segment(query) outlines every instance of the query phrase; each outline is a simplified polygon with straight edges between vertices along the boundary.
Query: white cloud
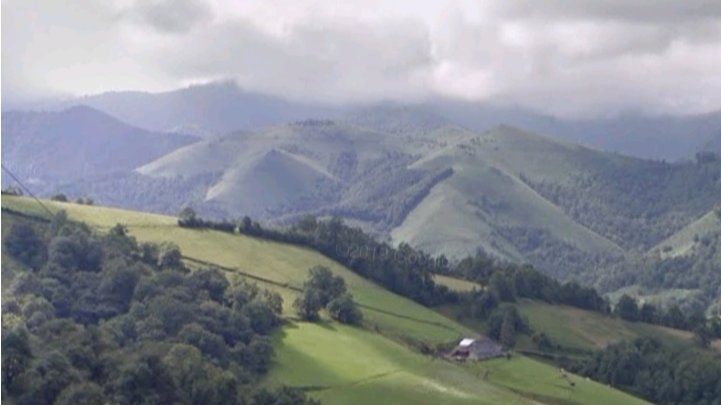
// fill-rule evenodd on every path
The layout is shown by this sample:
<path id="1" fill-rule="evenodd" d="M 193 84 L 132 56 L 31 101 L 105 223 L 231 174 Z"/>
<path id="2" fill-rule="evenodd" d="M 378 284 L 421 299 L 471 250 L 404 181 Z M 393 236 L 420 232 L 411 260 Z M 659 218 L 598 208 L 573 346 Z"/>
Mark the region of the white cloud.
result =
<path id="1" fill-rule="evenodd" d="M 420 99 L 437 95 L 515 104 L 557 114 L 569 115 L 607 113 L 630 109 L 688 114 L 721 108 L 721 2 L 705 0 L 571 1 L 552 0 L 434 1 L 379 0 L 334 2 L 306 1 L 155 0 L 75 1 L 71 7 L 51 0 L 12 0 L 3 2 L 3 90 L 15 94 L 48 91 L 84 93 L 124 89 L 162 90 L 193 81 L 232 77 L 246 88 L 297 98 L 333 102 Z"/>

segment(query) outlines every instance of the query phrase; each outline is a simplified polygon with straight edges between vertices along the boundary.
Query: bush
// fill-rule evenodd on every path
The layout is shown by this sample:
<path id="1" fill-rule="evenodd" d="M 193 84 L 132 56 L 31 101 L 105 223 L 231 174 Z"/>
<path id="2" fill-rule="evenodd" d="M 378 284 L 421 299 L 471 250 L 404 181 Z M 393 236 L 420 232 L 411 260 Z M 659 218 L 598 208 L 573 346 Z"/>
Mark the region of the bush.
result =
<path id="1" fill-rule="evenodd" d="M 345 293 L 330 301 L 327 308 L 332 318 L 342 323 L 357 325 L 362 321 L 362 314 L 361 312 L 353 300 L 352 295 Z"/>
<path id="2" fill-rule="evenodd" d="M 44 243 L 33 227 L 26 223 L 17 223 L 12 225 L 4 241 L 4 245 L 10 255 L 19 261 L 29 266 L 37 266 L 41 264 L 46 255 L 46 248 Z"/>

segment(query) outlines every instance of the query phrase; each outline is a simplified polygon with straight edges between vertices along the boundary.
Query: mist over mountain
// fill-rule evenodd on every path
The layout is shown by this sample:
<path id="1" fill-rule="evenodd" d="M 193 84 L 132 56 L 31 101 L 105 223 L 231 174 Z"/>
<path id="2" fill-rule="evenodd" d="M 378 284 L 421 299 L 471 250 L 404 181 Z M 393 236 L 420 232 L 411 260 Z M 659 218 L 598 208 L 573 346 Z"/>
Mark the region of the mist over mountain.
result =
<path id="1" fill-rule="evenodd" d="M 448 102 L 437 104 L 436 111 L 455 122 L 473 129 L 486 129 L 491 126 L 505 123 L 559 139 L 567 140 L 597 149 L 648 159 L 665 160 L 673 161 L 690 158 L 721 131 L 721 111 L 699 115 L 681 116 L 655 115 L 627 112 L 617 116 L 605 118 L 563 119 L 535 113 L 518 108 L 501 108 L 468 103 Z"/>
<path id="2" fill-rule="evenodd" d="M 139 92 L 115 92 L 83 97 L 64 104 L 79 103 L 94 107 L 133 125 L 155 131 L 180 131 L 202 136 L 212 136 L 245 129 L 253 129 L 278 123 L 308 118 L 319 118 L 336 115 L 336 108 L 308 103 L 292 102 L 279 97 L 243 90 L 234 83 L 229 81 L 192 86 L 177 90 L 159 93 Z"/>
<path id="3" fill-rule="evenodd" d="M 719 134 L 709 140 L 704 146 L 702 151 L 713 152 L 719 154 L 721 154 L 721 133 L 719 133 Z"/>
<path id="4" fill-rule="evenodd" d="M 194 86 L 161 93 L 137 92 L 114 92 L 88 96 L 74 100 L 48 104 L 66 107 L 77 103 L 92 106 L 133 125 L 153 131 L 170 131 L 188 133 L 201 136 L 216 136 L 240 130 L 251 130 L 292 121 L 308 119 L 344 119 L 374 128 L 373 120 L 382 115 L 394 115 L 393 123 L 399 128 L 377 128 L 389 132 L 406 130 L 421 123 L 426 127 L 440 123 L 460 125 L 473 130 L 487 130 L 499 125 L 511 125 L 548 136 L 570 141 L 594 148 L 642 158 L 673 161 L 691 158 L 721 130 L 721 111 L 700 115 L 681 116 L 653 115 L 629 112 L 614 117 L 575 119 L 553 117 L 518 107 L 497 105 L 486 102 L 471 102 L 440 98 L 415 103 L 385 102 L 358 104 L 327 104 L 292 101 L 276 96 L 244 90 L 231 81 L 226 81 Z M 407 121 L 402 126 L 399 120 L 404 114 Z"/>

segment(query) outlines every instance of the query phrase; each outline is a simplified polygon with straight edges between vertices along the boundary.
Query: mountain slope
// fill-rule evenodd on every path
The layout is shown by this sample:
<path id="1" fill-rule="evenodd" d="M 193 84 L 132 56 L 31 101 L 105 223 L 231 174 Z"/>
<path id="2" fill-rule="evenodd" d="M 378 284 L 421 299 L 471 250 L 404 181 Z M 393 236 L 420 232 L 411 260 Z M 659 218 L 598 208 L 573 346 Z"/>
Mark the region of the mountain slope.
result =
<path id="1" fill-rule="evenodd" d="M 190 136 L 149 132 L 126 124 L 102 112 L 88 107 L 80 106 L 57 112 L 7 112 L 2 114 L 2 131 L 3 139 L 2 158 L 4 164 L 22 178 L 38 183 L 54 183 L 95 177 L 120 172 L 128 172 L 136 167 L 166 154 L 179 147 L 192 143 L 197 139 Z"/>
<path id="2" fill-rule="evenodd" d="M 712 237 L 716 234 L 721 234 L 721 211 L 717 209 L 708 213 L 677 232 L 654 247 L 650 252 L 659 254 L 662 258 L 667 258 L 693 254 L 695 246 L 704 243 L 704 239 Z"/>
<path id="3" fill-rule="evenodd" d="M 504 260 L 531 263 L 563 279 L 573 277 L 590 282 L 591 273 L 621 259 L 631 250 L 648 249 L 708 210 L 721 195 L 721 184 L 715 183 L 715 163 L 667 163 L 647 161 L 589 149 L 506 126 L 480 133 L 453 126 L 439 117 L 430 118 L 414 110 L 375 115 L 370 109 L 368 115 L 348 118 L 352 121 L 306 121 L 212 139 L 183 148 L 137 170 L 146 177 L 172 179 L 211 173 L 218 178 L 196 205 L 216 204 L 230 216 L 246 215 L 281 223 L 308 213 L 319 215 L 339 215 L 397 243 L 407 242 L 435 254 L 443 253 L 455 258 L 471 254 L 480 248 Z M 644 212 L 644 207 L 657 205 L 652 211 Z M 372 126 L 369 130 L 356 124 Z"/>
<path id="4" fill-rule="evenodd" d="M 186 147 L 138 169 L 138 173 L 151 177 L 177 178 L 181 176 L 194 176 L 212 172 L 219 173 L 219 180 L 209 188 L 202 203 L 218 203 L 235 215 L 245 214 L 264 219 L 277 219 L 283 216 L 312 211 L 330 210 L 334 207 L 343 207 L 348 212 L 357 209 L 368 209 L 368 205 L 357 202 L 372 193 L 374 197 L 393 195 L 402 191 L 408 185 L 418 183 L 430 174 L 421 172 L 407 173 L 402 166 L 411 160 L 411 150 L 407 150 L 401 138 L 350 125 L 325 121 L 305 121 L 247 133 L 237 133 Z M 379 168 L 387 168 L 384 174 L 391 175 L 387 178 L 379 178 Z M 363 189 L 353 189 L 360 184 Z"/>
<path id="5" fill-rule="evenodd" d="M 721 216 L 717 207 L 666 238 L 642 254 L 636 255 L 626 262 L 619 263 L 608 270 L 602 283 L 612 285 L 607 290 L 616 290 L 610 297 L 617 300 L 621 294 L 627 294 L 641 300 L 663 306 L 679 304 L 688 310 L 704 309 L 710 314 L 716 313 L 721 306 L 721 280 L 717 271 L 721 266 Z"/>
<path id="6" fill-rule="evenodd" d="M 269 385 L 284 383 L 307 390 L 314 396 L 333 404 L 366 404 L 370 399 L 382 397 L 386 403 L 436 404 L 441 403 L 476 404 L 564 404 L 592 405 L 608 403 L 645 404 L 642 400 L 606 386 L 571 374 L 577 385 L 570 396 L 566 388 L 559 389 L 555 367 L 521 356 L 483 367 L 502 368 L 497 377 L 487 380 L 478 377 L 476 370 L 455 363 L 420 355 L 399 342 L 409 338 L 430 344 L 447 343 L 474 332 L 428 308 L 389 292 L 314 251 L 296 246 L 215 231 L 180 228 L 173 217 L 100 207 L 45 201 L 46 206 L 55 211 L 63 209 L 71 219 L 85 222 L 102 232 L 119 223 L 125 225 L 130 233 L 140 241 L 176 243 L 191 264 L 200 261 L 225 268 L 230 279 L 252 276 L 261 286 L 278 290 L 284 297 L 284 308 L 287 312 L 298 291 L 288 287 L 298 287 L 305 277 L 307 268 L 316 265 L 328 266 L 334 273 L 343 277 L 356 300 L 361 306 L 370 327 L 364 329 L 349 327 L 327 320 L 318 324 L 302 323 L 288 317 L 288 322 L 273 340 L 278 355 L 267 381 Z M 35 202 L 29 198 L 2 196 L 3 216 L 15 215 L 5 209 L 36 215 L 47 215 Z"/>
<path id="7" fill-rule="evenodd" d="M 592 170 L 594 159 L 605 164 L 614 157 L 604 160 L 600 153 L 569 145 L 562 144 L 506 127 L 471 137 L 433 153 L 414 163 L 412 167 L 428 170 L 432 168 L 452 167 L 455 174 L 433 188 L 428 196 L 408 215 L 403 223 L 392 231 L 393 239 L 408 241 L 434 253 L 445 253 L 457 257 L 473 253 L 479 244 L 488 252 L 509 260 L 519 261 L 530 260 L 538 262 L 544 248 L 540 239 L 566 245 L 570 249 L 592 256 L 598 255 L 619 256 L 623 254 L 623 250 L 607 239 L 575 222 L 559 209 L 526 185 L 526 179 L 562 182 L 584 170 Z"/>

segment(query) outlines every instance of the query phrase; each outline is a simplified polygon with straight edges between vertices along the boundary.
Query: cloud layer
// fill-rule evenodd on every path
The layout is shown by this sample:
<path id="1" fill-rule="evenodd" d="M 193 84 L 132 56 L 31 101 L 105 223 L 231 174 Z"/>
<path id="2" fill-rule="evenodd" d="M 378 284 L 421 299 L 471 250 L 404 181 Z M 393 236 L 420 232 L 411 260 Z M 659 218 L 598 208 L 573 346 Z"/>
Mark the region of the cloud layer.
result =
<path id="1" fill-rule="evenodd" d="M 2 38 L 3 98 L 59 93 L 83 94 L 114 90 L 163 90 L 194 82 L 232 78 L 245 88 L 305 100 L 340 102 L 388 100 L 418 100 L 439 96 L 518 105 L 557 115 L 609 114 L 629 109 L 680 114 L 705 112 L 721 108 L 721 2 L 709 0 L 566 1 L 558 0 L 426 1 L 377 0 L 323 3 L 315 1 L 147 0 L 76 0 L 66 6 L 52 0 L 11 0 L 2 2 Z"/>

